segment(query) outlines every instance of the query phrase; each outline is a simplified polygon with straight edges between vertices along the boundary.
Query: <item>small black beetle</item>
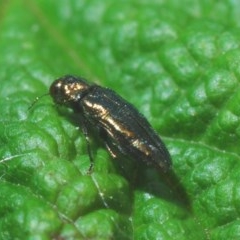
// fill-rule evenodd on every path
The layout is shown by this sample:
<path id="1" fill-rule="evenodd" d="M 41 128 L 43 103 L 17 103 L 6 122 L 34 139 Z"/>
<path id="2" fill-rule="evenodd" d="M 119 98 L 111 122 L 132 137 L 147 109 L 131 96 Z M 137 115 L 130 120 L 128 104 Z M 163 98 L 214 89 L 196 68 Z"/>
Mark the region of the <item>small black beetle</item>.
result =
<path id="1" fill-rule="evenodd" d="M 78 113 L 81 119 L 79 119 L 81 126 L 86 137 L 88 137 L 88 128 L 92 127 L 98 130 L 100 136 L 103 140 L 108 150 L 113 157 L 116 157 L 118 153 L 126 155 L 133 159 L 144 162 L 148 165 L 152 165 L 159 168 L 165 172 L 171 168 L 171 158 L 167 149 L 162 141 L 150 125 L 144 116 L 138 112 L 136 108 L 113 91 L 107 88 L 102 87 L 95 84 L 89 84 L 84 79 L 68 75 L 54 81 L 50 87 L 50 94 L 56 104 L 64 105 L 70 108 L 76 113 Z"/>

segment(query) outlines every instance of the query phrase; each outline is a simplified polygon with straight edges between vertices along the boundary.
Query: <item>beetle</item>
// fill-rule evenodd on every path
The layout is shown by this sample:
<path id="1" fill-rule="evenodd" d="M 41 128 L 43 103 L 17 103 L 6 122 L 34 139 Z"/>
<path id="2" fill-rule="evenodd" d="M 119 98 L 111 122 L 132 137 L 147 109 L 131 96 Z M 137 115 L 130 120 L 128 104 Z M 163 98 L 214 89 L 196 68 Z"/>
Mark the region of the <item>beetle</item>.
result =
<path id="1" fill-rule="evenodd" d="M 148 165 L 160 168 L 164 173 L 171 168 L 171 157 L 165 145 L 146 119 L 135 107 L 124 99 L 111 89 L 88 83 L 85 79 L 69 75 L 66 75 L 54 81 L 50 86 L 49 93 L 56 104 L 63 105 L 73 110 L 79 117 L 79 122 L 86 137 L 88 137 L 89 128 L 95 128 L 99 134 L 100 138 L 104 141 L 106 148 L 114 159 L 120 154 L 128 156 L 132 159 L 143 162 Z"/>

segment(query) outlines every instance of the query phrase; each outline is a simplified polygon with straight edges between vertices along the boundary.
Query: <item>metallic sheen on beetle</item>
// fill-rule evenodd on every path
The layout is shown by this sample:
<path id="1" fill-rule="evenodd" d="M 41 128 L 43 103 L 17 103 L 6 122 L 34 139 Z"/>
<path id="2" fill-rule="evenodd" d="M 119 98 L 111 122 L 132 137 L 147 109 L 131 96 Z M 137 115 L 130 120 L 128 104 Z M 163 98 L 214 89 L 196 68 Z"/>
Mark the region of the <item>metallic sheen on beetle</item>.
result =
<path id="1" fill-rule="evenodd" d="M 171 157 L 165 145 L 146 119 L 135 107 L 112 90 L 95 84 L 90 84 L 85 80 L 78 77 L 68 75 L 55 80 L 50 87 L 50 94 L 56 104 L 64 105 L 72 110 L 79 115 L 79 122 L 85 133 L 87 136 L 89 127 L 97 130 L 106 147 L 112 156 L 116 157 L 121 154 L 128 156 L 132 159 L 143 162 L 158 168 L 165 172 L 171 168 Z"/>

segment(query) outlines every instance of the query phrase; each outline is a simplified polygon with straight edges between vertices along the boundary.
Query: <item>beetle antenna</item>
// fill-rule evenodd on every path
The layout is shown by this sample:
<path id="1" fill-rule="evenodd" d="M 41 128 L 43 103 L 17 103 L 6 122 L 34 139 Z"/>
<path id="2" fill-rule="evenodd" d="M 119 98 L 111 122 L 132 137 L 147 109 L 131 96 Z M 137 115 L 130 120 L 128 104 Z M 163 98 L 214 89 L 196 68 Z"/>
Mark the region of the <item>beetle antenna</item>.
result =
<path id="1" fill-rule="evenodd" d="M 40 96 L 35 98 L 35 99 L 29 107 L 28 110 L 29 112 L 35 104 L 41 99 L 46 96 L 50 94 L 49 93 L 45 93 L 47 94 L 44 94 Z"/>

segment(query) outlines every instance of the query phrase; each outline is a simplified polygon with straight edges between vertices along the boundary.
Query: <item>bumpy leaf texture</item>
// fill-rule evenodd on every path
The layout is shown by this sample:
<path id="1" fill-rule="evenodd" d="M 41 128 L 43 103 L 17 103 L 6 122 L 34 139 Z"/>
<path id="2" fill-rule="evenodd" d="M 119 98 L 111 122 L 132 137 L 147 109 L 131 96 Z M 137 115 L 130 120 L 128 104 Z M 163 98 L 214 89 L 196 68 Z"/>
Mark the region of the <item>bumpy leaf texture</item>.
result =
<path id="1" fill-rule="evenodd" d="M 240 150 L 239 146 L 240 130 L 240 29 L 240 1 L 186 1 L 165 0 L 99 1 L 95 0 L 31 1 L 0 1 L 0 97 L 0 239 L 136 239 L 140 240 L 155 239 L 173 240 L 192 239 L 240 239 Z M 65 74 L 79 75 L 99 84 L 112 88 L 132 103 L 146 116 L 165 142 L 172 156 L 173 170 L 165 175 L 154 169 L 141 167 L 137 160 L 131 161 L 125 157 L 113 160 L 97 137 L 92 137 L 91 147 L 94 158 L 94 170 L 92 174 L 87 174 L 90 163 L 85 139 L 70 112 L 55 106 L 49 96 L 43 97 L 29 109 L 35 98 L 46 93 L 53 80 Z"/>

